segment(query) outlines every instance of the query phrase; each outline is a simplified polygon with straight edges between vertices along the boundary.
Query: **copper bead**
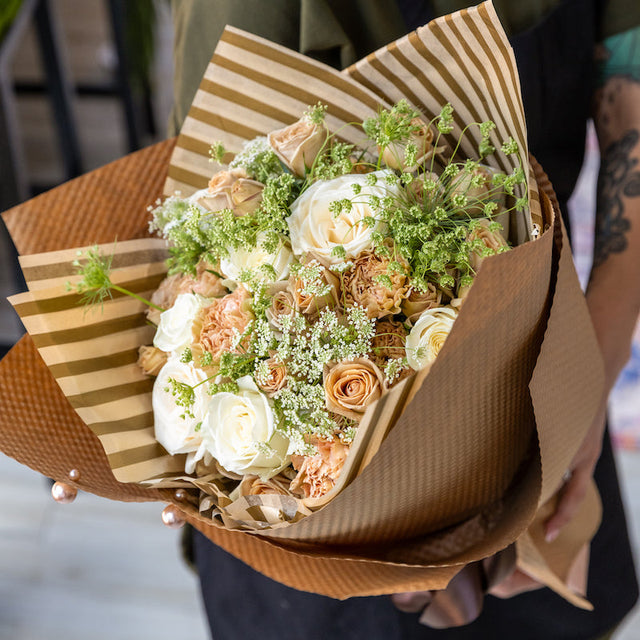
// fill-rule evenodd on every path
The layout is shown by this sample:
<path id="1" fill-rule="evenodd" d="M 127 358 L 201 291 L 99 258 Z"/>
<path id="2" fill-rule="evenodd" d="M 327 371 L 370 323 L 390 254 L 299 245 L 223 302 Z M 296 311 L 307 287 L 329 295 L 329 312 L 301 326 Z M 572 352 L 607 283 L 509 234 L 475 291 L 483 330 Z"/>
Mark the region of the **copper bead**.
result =
<path id="1" fill-rule="evenodd" d="M 80 479 L 80 472 L 78 469 L 74 468 L 74 469 L 69 470 L 68 477 L 71 481 L 76 482 Z"/>
<path id="2" fill-rule="evenodd" d="M 60 482 L 55 482 L 52 487 L 51 491 L 53 499 L 57 502 L 63 504 L 67 504 L 73 502 L 77 495 L 77 489 L 67 484 Z"/>
<path id="3" fill-rule="evenodd" d="M 168 505 L 162 512 L 162 520 L 165 525 L 171 528 L 178 529 L 185 525 L 185 520 L 182 515 L 180 511 L 173 505 Z"/>

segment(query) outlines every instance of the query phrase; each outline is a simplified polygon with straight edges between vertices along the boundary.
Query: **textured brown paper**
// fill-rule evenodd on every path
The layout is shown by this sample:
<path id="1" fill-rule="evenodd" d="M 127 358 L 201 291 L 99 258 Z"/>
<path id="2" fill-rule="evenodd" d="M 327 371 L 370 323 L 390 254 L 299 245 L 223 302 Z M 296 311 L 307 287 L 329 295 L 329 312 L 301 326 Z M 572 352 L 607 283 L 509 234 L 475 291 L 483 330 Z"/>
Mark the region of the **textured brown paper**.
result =
<path id="1" fill-rule="evenodd" d="M 486 557 L 521 537 L 534 519 L 537 509 L 555 489 L 594 412 L 601 386 L 601 369 L 595 341 L 558 219 L 543 194 L 549 228 L 538 240 L 486 261 L 439 358 L 415 398 L 365 470 L 327 506 L 294 525 L 270 530 L 259 536 L 225 530 L 200 516 L 191 505 L 180 505 L 190 521 L 217 543 L 269 576 L 296 587 L 337 597 L 442 588 L 466 563 Z M 237 31 L 227 32 L 212 64 L 218 75 L 203 81 L 204 93 L 194 103 L 195 117 L 187 120 L 171 162 L 166 189 L 186 192 L 202 185 L 212 168 L 204 158 L 209 142 L 221 138 L 234 151 L 242 140 L 294 121 L 308 104 L 330 100 L 329 116 L 346 121 L 395 98 L 386 60 L 400 61 L 407 72 L 396 76 L 410 86 L 414 52 L 424 58 L 424 77 L 441 88 L 442 74 L 454 66 L 435 64 L 447 55 L 464 58 L 456 86 L 481 92 L 496 86 L 481 68 L 511 81 L 508 131 L 519 119 L 523 127 L 515 64 L 491 5 L 482 6 L 432 23 L 424 35 L 430 45 L 441 29 L 447 36 L 437 57 L 411 35 L 349 70 L 366 88 L 323 66 Z M 64 482 L 70 468 L 81 468 L 79 487 L 104 495 L 126 499 L 170 499 L 170 492 L 116 481 L 103 448 L 73 411 L 37 355 L 30 338 L 24 338 L 1 364 L 0 450 Z M 21 253 L 26 254 L 144 236 L 146 207 L 159 193 L 172 143 L 163 143 L 85 176 L 8 212 L 5 218 Z M 242 82 L 241 50 L 247 50 L 256 67 L 264 50 L 270 69 L 294 67 L 310 83 L 292 84 L 254 69 Z M 147 425 L 140 425 L 133 467 L 148 460 Z M 533 178 L 529 183 L 534 224 L 543 226 L 538 192 Z M 458 50 L 450 43 L 464 33 L 465 42 L 494 40 L 494 46 Z M 243 118 L 254 119 L 267 102 L 262 128 L 236 124 Z M 559 574 L 545 548 L 536 546 L 543 563 L 556 578 Z M 515 220 L 518 235 L 525 238 L 531 231 L 527 220 Z M 216 111 L 218 102 L 230 113 L 237 114 L 238 122 Z M 572 384 L 566 389 L 560 370 L 572 372 Z M 563 410 L 562 437 L 553 417 Z M 551 579 L 553 589 L 567 591 L 560 579 Z M 253 98 L 237 106 L 245 87 Z M 341 95 L 312 93 L 342 87 Z M 578 415 L 563 412 L 565 406 L 581 407 Z M 491 99 L 473 105 L 505 106 Z M 465 91 L 452 91 L 464 103 Z M 353 99 L 364 105 L 353 113 Z M 34 395 L 32 380 L 38 380 L 38 395 Z M 540 173 L 541 188 L 549 190 Z M 426 99 L 420 106 L 429 115 Z M 90 215 L 77 215 L 89 206 Z M 213 115 L 202 114 L 210 105 Z"/>

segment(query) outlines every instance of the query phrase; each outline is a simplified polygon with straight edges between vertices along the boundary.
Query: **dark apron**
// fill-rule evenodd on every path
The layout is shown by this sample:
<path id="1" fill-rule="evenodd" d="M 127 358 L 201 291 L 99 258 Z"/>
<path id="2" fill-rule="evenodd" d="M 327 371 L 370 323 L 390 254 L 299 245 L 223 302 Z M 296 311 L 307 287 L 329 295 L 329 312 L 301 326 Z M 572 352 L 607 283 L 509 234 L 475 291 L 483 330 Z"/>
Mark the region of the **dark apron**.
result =
<path id="1" fill-rule="evenodd" d="M 433 630 L 418 623 L 418 615 L 404 614 L 397 610 L 387 597 L 354 598 L 346 601 L 339 601 L 290 589 L 261 575 L 212 544 L 197 532 L 193 539 L 196 563 L 200 577 L 205 608 L 215 640 L 236 640 L 246 638 L 324 640 L 479 639 L 497 640 L 516 637 L 520 640 L 587 640 L 600 637 L 616 625 L 636 603 L 638 590 L 610 440 L 607 434 L 595 476 L 603 501 L 603 524 L 592 542 L 588 597 L 594 606 L 592 613 L 574 607 L 546 588 L 506 600 L 486 596 L 483 612 L 475 622 L 467 626 L 448 630 Z M 589 113 L 592 77 L 591 68 L 599 8 L 598 0 L 570 0 L 562 3 L 538 26 L 512 38 L 520 73 L 528 126 L 530 149 L 550 176 L 564 213 L 582 164 L 586 123 Z M 398 0 L 410 29 L 427 22 L 426 5 L 410 0 Z"/>

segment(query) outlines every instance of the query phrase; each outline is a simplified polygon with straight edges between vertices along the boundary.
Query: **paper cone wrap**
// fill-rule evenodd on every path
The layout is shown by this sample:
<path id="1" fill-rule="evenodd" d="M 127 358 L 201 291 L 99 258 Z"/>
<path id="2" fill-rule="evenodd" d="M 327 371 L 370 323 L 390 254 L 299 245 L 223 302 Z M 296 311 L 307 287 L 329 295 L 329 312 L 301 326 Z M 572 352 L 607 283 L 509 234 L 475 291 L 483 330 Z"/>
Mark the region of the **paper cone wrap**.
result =
<path id="1" fill-rule="evenodd" d="M 152 340 L 139 303 L 115 297 L 101 314 L 80 309 L 74 294 L 60 294 L 76 253 L 69 248 L 116 241 L 115 276 L 143 294 L 151 292 L 162 276 L 163 247 L 155 240 L 127 241 L 147 236 L 147 207 L 163 191 L 189 193 L 206 185 L 212 169 L 208 161 L 208 145 L 219 139 L 234 153 L 243 141 L 294 122 L 308 105 L 321 101 L 328 105 L 327 125 L 357 144 L 356 130 L 342 125 L 360 120 L 404 96 L 430 120 L 448 100 L 456 110 L 456 137 L 467 121 L 491 119 L 497 123 L 495 144 L 512 134 L 526 151 L 526 133 L 515 62 L 492 5 L 487 4 L 442 18 L 376 53 L 341 74 L 307 58 L 234 29 L 225 30 L 179 138 L 146 149 L 68 183 L 7 212 L 4 218 L 21 255 L 30 291 L 12 299 L 29 332 L 0 364 L 0 450 L 45 474 L 67 483 L 70 469 L 81 469 L 77 487 L 118 500 L 170 500 L 210 539 L 265 574 L 290 586 L 339 598 L 445 587 L 462 568 L 517 543 L 519 564 L 574 603 L 589 606 L 566 586 L 567 564 L 591 538 L 600 519 L 594 495 L 554 545 L 546 545 L 539 537 L 541 510 L 561 484 L 563 474 L 592 421 L 602 389 L 602 363 L 549 182 L 533 159 L 529 173 L 530 219 L 512 215 L 511 238 L 520 246 L 486 260 L 438 359 L 426 376 L 415 375 L 370 410 L 371 440 L 344 479 L 350 481 L 329 503 L 293 523 L 253 533 L 228 530 L 187 503 L 177 502 L 171 490 L 145 487 L 144 481 L 180 475 L 181 456 L 169 457 L 153 438 L 149 380 L 135 369 L 135 346 Z M 497 152 L 495 166 L 510 172 L 512 160 Z M 479 140 L 464 138 L 461 153 L 471 155 Z M 247 512 L 263 509 L 257 496 Z"/>

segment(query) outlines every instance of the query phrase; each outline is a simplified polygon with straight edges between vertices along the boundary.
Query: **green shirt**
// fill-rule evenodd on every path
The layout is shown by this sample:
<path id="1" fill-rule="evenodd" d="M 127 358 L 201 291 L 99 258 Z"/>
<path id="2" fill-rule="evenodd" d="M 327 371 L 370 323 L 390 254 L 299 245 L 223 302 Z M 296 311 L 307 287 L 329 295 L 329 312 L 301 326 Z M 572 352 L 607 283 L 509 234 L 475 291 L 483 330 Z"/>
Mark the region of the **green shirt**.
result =
<path id="1" fill-rule="evenodd" d="M 395 0 L 171 0 L 175 31 L 174 54 L 174 88 L 175 104 L 169 129 L 173 134 L 177 133 L 186 115 L 211 56 L 225 26 L 229 24 L 276 42 L 338 68 L 344 68 L 371 52 L 404 35 L 407 29 Z M 494 5 L 508 34 L 516 34 L 536 26 L 561 0 L 494 0 Z M 640 0 L 608 0 L 600 34 L 602 39 L 640 24 Z M 431 4 L 435 15 L 448 14 L 480 1 L 478 0 L 432 0 Z"/>

